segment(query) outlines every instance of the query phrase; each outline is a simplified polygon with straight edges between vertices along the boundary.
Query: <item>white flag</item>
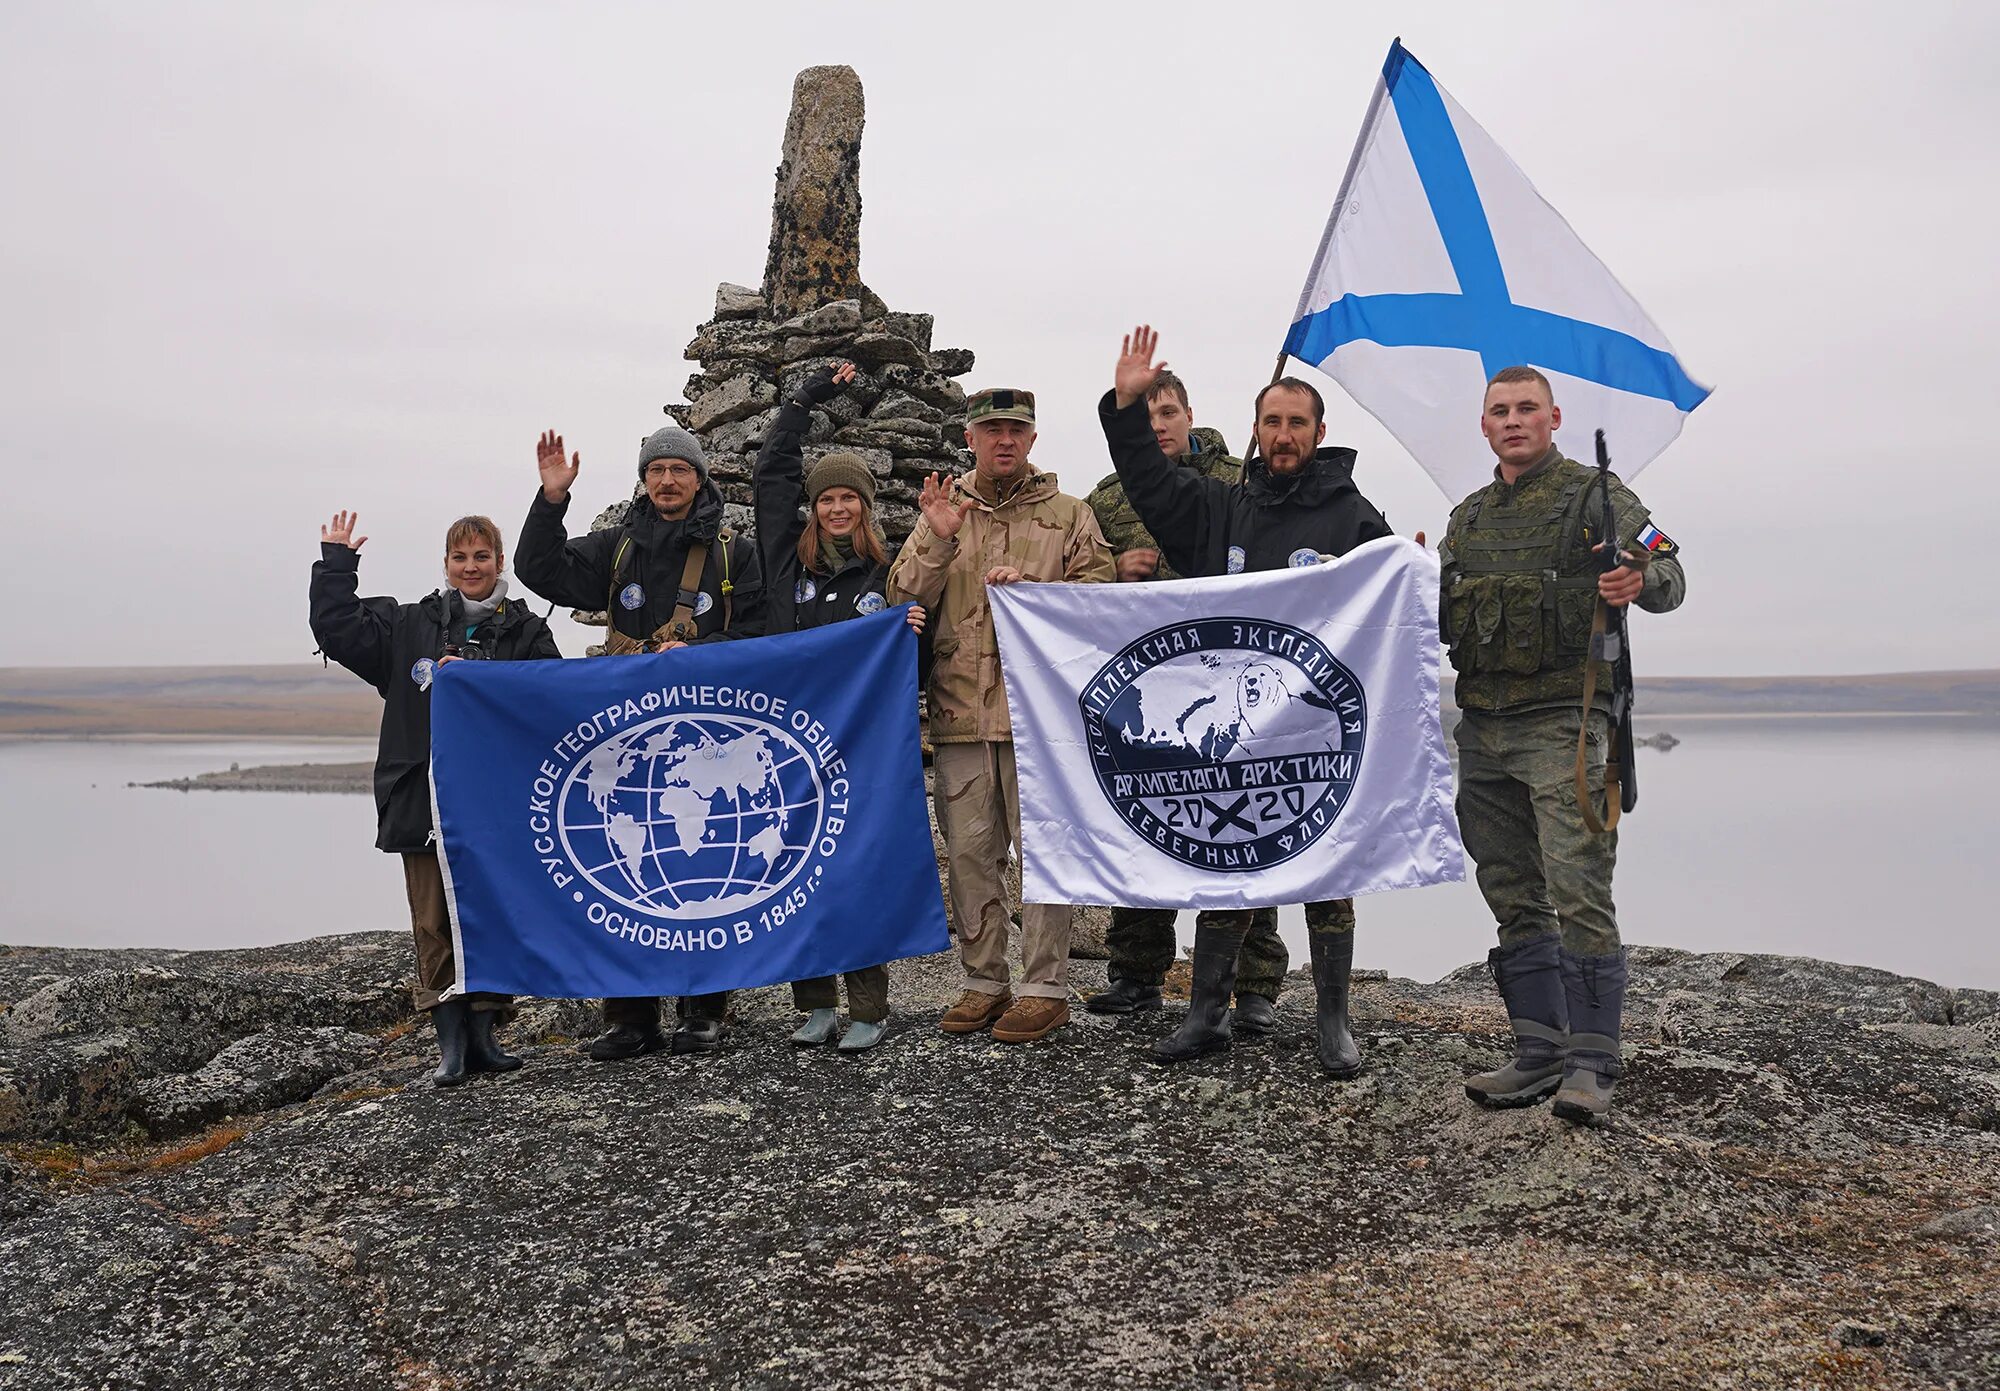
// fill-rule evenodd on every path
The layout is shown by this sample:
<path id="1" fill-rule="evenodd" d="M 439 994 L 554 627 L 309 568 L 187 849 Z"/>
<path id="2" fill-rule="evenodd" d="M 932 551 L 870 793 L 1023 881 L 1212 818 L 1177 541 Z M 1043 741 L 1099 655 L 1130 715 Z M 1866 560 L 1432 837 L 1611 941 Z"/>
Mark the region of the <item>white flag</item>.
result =
<path id="1" fill-rule="evenodd" d="M 1602 427 L 1619 474 L 1628 480 L 1668 445 L 1711 389 L 1688 376 L 1661 330 L 1503 151 L 1398 42 L 1391 49 L 1285 343 L 1287 354 L 1319 366 L 1387 427 L 1454 503 L 1491 480 L 1494 460 L 1477 426 L 1486 381 L 1504 366 L 1533 365 L 1550 378 L 1564 420 L 1555 442 L 1570 458 L 1592 462 L 1592 431 Z"/>
<path id="2" fill-rule="evenodd" d="M 1464 879 L 1464 861 L 1439 713 L 1438 564 L 1435 556 L 1403 538 L 1382 538 L 1332 563 L 1242 575 L 1135 585 L 1015 584 L 990 590 L 1012 721 L 1020 794 L 1024 901 L 1132 906 L 1238 908 L 1301 903 Z"/>

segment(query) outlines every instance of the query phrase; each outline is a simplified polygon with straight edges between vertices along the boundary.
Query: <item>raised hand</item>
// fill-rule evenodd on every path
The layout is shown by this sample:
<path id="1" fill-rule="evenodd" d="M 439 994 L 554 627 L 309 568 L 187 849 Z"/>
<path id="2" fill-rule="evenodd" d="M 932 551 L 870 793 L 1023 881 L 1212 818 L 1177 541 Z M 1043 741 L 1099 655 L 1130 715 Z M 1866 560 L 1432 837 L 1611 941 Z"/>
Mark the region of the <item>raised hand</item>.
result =
<path id="1" fill-rule="evenodd" d="M 541 436 L 537 448 L 537 460 L 544 498 L 551 503 L 561 503 L 567 499 L 570 489 L 580 469 L 580 452 L 566 460 L 563 439 L 551 429 Z"/>
<path id="2" fill-rule="evenodd" d="M 965 517 L 976 504 L 976 500 L 970 496 L 955 504 L 951 500 L 949 486 L 938 473 L 931 473 L 921 488 L 918 509 L 934 534 L 943 540 L 953 539 L 960 528 Z"/>
<path id="3" fill-rule="evenodd" d="M 352 533 L 358 522 L 358 513 L 343 511 L 336 512 L 328 525 L 321 527 L 321 540 L 323 544 L 339 544 L 358 552 L 368 538 L 364 536 L 353 538 Z"/>
<path id="4" fill-rule="evenodd" d="M 834 371 L 817 374 L 800 389 L 801 403 L 807 406 L 818 406 L 840 394 L 855 379 L 856 369 L 852 362 L 843 362 Z"/>
<path id="5" fill-rule="evenodd" d="M 1153 356 L 1158 344 L 1158 333 L 1143 324 L 1124 337 L 1115 371 L 1114 396 L 1118 408 L 1123 409 L 1142 399 L 1168 365 L 1165 361 L 1154 363 Z"/>

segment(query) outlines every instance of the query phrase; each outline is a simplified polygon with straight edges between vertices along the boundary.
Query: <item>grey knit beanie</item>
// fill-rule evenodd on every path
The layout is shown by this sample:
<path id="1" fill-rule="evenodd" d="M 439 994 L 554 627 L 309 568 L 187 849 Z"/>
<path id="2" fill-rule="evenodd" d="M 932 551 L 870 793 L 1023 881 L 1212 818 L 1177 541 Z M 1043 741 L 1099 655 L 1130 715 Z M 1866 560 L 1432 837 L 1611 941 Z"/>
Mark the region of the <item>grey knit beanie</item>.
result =
<path id="1" fill-rule="evenodd" d="M 643 479 L 648 463 L 661 459 L 681 459 L 694 466 L 701 480 L 706 482 L 708 478 L 708 467 L 703 449 L 698 439 L 690 432 L 676 425 L 666 425 L 655 431 L 644 440 L 639 454 L 638 473 Z"/>
<path id="2" fill-rule="evenodd" d="M 828 453 L 811 465 L 806 478 L 806 489 L 809 502 L 815 502 L 822 493 L 831 487 L 848 487 L 859 493 L 870 508 L 874 507 L 876 496 L 876 482 L 864 458 L 852 453 Z"/>

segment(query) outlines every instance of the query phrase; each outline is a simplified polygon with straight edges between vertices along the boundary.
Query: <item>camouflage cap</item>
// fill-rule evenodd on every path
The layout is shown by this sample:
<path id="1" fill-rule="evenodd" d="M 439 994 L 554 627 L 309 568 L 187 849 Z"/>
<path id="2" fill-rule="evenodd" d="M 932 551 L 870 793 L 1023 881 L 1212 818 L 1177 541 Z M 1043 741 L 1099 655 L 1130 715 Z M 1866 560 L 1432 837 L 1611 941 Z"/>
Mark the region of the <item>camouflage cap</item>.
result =
<path id="1" fill-rule="evenodd" d="M 989 388 L 975 393 L 968 399 L 966 420 L 969 426 L 983 419 L 1000 420 L 1004 419 L 1020 421 L 1031 425 L 1035 424 L 1035 397 L 1031 391 L 1008 388 Z"/>

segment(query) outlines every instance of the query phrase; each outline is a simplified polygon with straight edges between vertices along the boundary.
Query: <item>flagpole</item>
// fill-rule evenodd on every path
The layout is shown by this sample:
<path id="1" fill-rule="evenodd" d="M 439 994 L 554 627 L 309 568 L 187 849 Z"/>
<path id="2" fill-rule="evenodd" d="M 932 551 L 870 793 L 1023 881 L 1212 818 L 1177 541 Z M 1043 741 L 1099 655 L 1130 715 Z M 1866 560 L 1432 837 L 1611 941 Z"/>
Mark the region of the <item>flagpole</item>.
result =
<path id="1" fill-rule="evenodd" d="M 1270 382 L 1273 386 L 1284 377 L 1288 354 L 1282 347 L 1276 360 Z M 1256 448 L 1256 412 L 1253 407 L 1253 423 L 1244 458 L 1246 462 L 1253 456 Z"/>

